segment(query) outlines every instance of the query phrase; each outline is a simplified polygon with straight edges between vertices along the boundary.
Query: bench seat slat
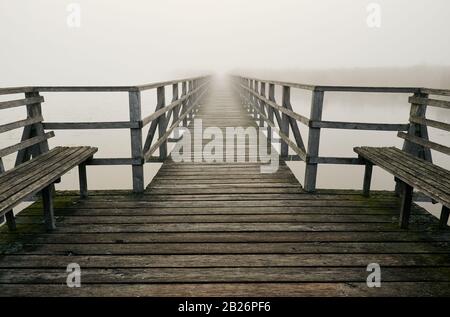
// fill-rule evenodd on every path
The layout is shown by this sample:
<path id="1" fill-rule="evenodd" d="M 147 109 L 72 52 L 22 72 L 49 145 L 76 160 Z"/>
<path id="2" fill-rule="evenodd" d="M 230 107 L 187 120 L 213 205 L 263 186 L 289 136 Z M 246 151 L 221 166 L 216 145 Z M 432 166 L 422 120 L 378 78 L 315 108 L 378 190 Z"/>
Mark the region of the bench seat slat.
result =
<path id="1" fill-rule="evenodd" d="M 358 147 L 353 150 L 362 157 L 381 167 L 394 175 L 401 180 L 446 206 L 450 206 L 450 190 L 445 186 L 443 186 L 442 181 L 436 181 L 436 179 L 444 178 L 443 182 L 447 182 L 450 177 L 450 172 L 419 158 L 413 156 L 396 148 L 384 148 L 362 147 Z M 419 171 L 413 163 L 420 162 L 421 165 L 428 164 L 429 174 L 424 171 Z M 395 156 L 392 155 L 394 150 L 398 154 Z M 446 175 L 442 175 L 443 171 L 446 171 Z M 406 160 L 410 164 L 405 164 Z"/>
<path id="2" fill-rule="evenodd" d="M 2 186 L 11 179 L 16 179 L 18 174 L 17 174 L 19 170 L 21 172 L 19 173 L 25 172 L 34 168 L 42 161 L 48 160 L 49 159 L 53 156 L 60 152 L 65 148 L 62 147 L 56 147 L 50 151 L 43 154 L 37 157 L 27 161 L 23 163 L 18 166 L 6 171 L 0 176 L 2 181 L 0 185 L 0 190 L 4 187 Z"/>
<path id="3" fill-rule="evenodd" d="M 72 154 L 66 157 L 56 164 L 43 170 L 38 179 L 28 180 L 31 182 L 26 184 L 26 186 L 22 186 L 22 189 L 5 199 L 0 201 L 0 213 L 9 210 L 21 202 L 25 198 L 41 190 L 52 183 L 74 167 L 93 156 L 97 150 L 96 148 L 88 147 L 75 147 L 76 151 L 72 152 Z M 16 170 L 17 173 L 20 172 L 20 165 Z M 67 148 L 71 150 L 75 148 Z M 0 180 L 1 182 L 1 175 Z"/>
<path id="4" fill-rule="evenodd" d="M 56 151 L 55 150 L 56 154 L 50 157 L 43 159 L 39 157 L 34 160 L 38 161 L 33 166 L 17 170 L 14 174 L 13 177 L 9 177 L 9 179 L 4 181 L 0 188 L 0 201 L 10 196 L 10 193 L 16 192 L 22 188 L 27 186 L 35 180 L 39 178 L 43 174 L 52 170 L 56 165 L 61 163 L 68 157 L 77 151 L 82 151 L 78 148 L 66 148 L 60 151 Z"/>
<path id="5" fill-rule="evenodd" d="M 398 149 L 394 148 L 387 148 L 386 150 L 391 156 L 399 159 L 405 164 L 415 164 L 418 171 L 419 171 L 426 176 L 432 177 L 436 181 L 437 181 L 450 190 L 450 184 L 449 171 L 437 165 L 431 164 L 431 163 L 421 159 L 417 159 L 417 158 L 411 155 L 404 155 Z"/>
<path id="6" fill-rule="evenodd" d="M 391 164 L 400 170 L 411 175 L 412 179 L 417 179 L 423 181 L 423 186 L 430 186 L 436 191 L 441 193 L 446 194 L 450 193 L 450 188 L 449 188 L 441 182 L 441 177 L 434 172 L 425 171 L 420 169 L 416 164 L 408 164 L 404 158 L 400 158 L 400 159 L 392 157 L 389 152 L 381 151 L 379 154 L 382 159 Z"/>

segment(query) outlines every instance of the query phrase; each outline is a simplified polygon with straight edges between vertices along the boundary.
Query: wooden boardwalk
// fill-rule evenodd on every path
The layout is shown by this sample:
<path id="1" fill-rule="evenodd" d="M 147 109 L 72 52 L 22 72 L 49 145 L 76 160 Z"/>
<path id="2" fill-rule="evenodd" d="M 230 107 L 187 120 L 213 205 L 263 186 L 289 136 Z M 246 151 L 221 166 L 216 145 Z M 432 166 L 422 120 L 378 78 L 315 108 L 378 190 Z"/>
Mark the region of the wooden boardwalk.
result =
<path id="1" fill-rule="evenodd" d="M 127 191 L 91 191 L 88 200 L 80 200 L 76 192 L 59 192 L 55 200 L 55 212 L 57 216 L 57 230 L 46 234 L 42 221 L 40 201 L 17 216 L 17 233 L 10 233 L 4 228 L 0 228 L 0 296 L 22 295 L 45 296 L 382 296 L 423 296 L 450 295 L 450 230 L 438 230 L 438 221 L 418 206 L 414 206 L 409 231 L 398 228 L 398 198 L 391 192 L 374 192 L 370 198 L 363 197 L 360 191 L 338 190 L 319 190 L 314 194 L 306 193 L 283 161 L 275 174 L 260 174 L 260 163 L 176 163 L 168 159 L 143 195 L 134 195 Z M 203 120 L 203 127 L 257 127 L 255 123 L 235 97 L 229 87 L 215 87 L 196 115 Z M 81 288 L 66 287 L 66 268 L 69 263 L 77 263 L 82 267 Z M 368 263 L 378 263 L 381 267 L 381 288 L 369 288 L 366 284 Z"/>

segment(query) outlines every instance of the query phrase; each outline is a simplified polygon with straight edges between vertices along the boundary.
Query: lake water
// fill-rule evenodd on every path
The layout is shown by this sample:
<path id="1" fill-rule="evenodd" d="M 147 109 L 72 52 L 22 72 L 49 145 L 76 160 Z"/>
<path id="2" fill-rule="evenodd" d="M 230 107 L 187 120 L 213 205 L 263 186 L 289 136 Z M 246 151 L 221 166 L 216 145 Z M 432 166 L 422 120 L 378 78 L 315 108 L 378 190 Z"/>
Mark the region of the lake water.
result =
<path id="1" fill-rule="evenodd" d="M 388 123 L 407 123 L 410 107 L 408 100 L 409 94 L 328 93 L 327 93 L 325 97 L 323 115 L 323 120 Z M 47 122 L 64 121 L 119 121 L 128 120 L 128 94 L 120 93 L 44 93 L 43 114 Z M 98 147 L 99 151 L 96 157 L 130 157 L 129 130 L 56 130 L 56 137 L 50 140 L 50 148 L 59 145 L 89 145 Z M 403 140 L 397 137 L 395 132 L 390 132 L 323 129 L 320 142 L 320 156 L 354 156 L 353 147 L 362 145 L 377 146 L 396 146 L 401 148 Z M 320 165 L 318 173 L 318 188 L 333 188 L 362 189 L 363 166 L 331 165 Z M 131 189 L 131 168 L 127 166 L 90 166 L 88 170 L 89 189 Z M 291 89 L 291 101 L 294 111 L 309 117 L 311 92 Z M 392 175 L 375 168 L 372 188 L 392 190 L 395 184 Z M 146 116 L 154 111 L 156 100 L 155 91 L 149 91 L 142 94 L 142 115 Z M 78 189 L 78 172 L 74 170 L 62 178 L 62 182 L 56 185 L 57 189 Z M 1 124 L 24 118 L 26 114 L 24 109 L 3 110 L 0 119 Z M 427 114 L 428 118 L 450 123 L 450 116 L 448 110 L 429 107 Z M 16 130 L 8 133 L 3 133 L 0 142 L 0 147 L 18 143 L 22 131 Z M 430 140 L 449 146 L 448 132 L 429 128 Z M 447 156 L 433 151 L 433 159 L 435 163 L 450 170 L 450 161 Z M 289 165 L 302 184 L 305 164 L 301 162 L 290 162 Z M 161 164 L 154 163 L 145 165 L 145 182 L 149 183 Z M 440 205 L 422 204 L 437 216 L 440 209 Z M 303 139 L 306 144 L 308 131 L 304 125 L 299 124 Z M 14 156 L 5 157 L 5 164 L 9 169 L 14 162 Z M 166 89 L 166 100 L 171 101 L 171 89 Z M 281 101 L 281 90 L 276 90 L 276 100 Z M 13 99 L 13 96 L 0 96 L 0 100 Z M 148 125 L 142 134 L 146 136 Z M 294 80 L 292 75 L 285 80 Z M 338 84 L 347 84 L 344 79 Z M 272 78 L 266 75 L 262 78 Z M 17 94 L 17 99 L 23 97 Z"/>

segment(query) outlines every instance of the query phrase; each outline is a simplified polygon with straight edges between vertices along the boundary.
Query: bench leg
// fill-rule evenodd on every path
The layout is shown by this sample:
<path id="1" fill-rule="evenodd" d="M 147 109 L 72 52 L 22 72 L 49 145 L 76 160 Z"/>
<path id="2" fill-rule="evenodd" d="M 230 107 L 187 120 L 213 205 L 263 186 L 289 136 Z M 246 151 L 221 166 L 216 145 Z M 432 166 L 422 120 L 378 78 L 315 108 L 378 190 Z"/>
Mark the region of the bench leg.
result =
<path id="1" fill-rule="evenodd" d="M 408 229 L 409 220 L 411 212 L 412 200 L 413 188 L 407 184 L 403 182 L 401 182 L 401 205 L 399 221 L 400 228 L 404 229 Z"/>
<path id="2" fill-rule="evenodd" d="M 367 162 L 365 165 L 365 171 L 363 185 L 363 195 L 367 198 L 370 194 L 371 179 L 372 177 L 373 164 Z"/>
<path id="3" fill-rule="evenodd" d="M 52 196 L 53 192 L 53 185 L 48 186 L 42 190 L 42 194 L 44 210 L 44 218 L 46 229 L 49 231 L 53 230 L 56 228 L 55 221 L 53 204 L 53 200 Z"/>
<path id="4" fill-rule="evenodd" d="M 445 228 L 447 226 L 449 218 L 450 212 L 450 208 L 443 206 L 442 209 L 440 219 L 440 228 Z"/>
<path id="5" fill-rule="evenodd" d="M 86 167 L 86 163 L 83 163 L 78 166 L 79 175 L 80 193 L 81 198 L 87 198 L 88 196 L 87 177 Z"/>
<path id="6" fill-rule="evenodd" d="M 5 216 L 8 228 L 11 231 L 15 231 L 17 229 L 16 226 L 15 216 L 14 215 L 13 210 L 8 210 L 10 211 L 6 212 Z"/>

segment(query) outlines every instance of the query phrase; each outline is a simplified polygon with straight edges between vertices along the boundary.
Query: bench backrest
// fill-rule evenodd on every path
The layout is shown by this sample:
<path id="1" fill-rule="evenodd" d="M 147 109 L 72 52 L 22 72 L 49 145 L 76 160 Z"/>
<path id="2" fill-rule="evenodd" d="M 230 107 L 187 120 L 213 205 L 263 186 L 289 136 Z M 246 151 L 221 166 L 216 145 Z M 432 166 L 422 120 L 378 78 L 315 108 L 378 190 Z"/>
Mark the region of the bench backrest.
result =
<path id="1" fill-rule="evenodd" d="M 15 95 L 19 93 L 24 93 L 26 98 L 4 101 L 0 101 L 0 111 L 6 109 L 25 106 L 27 111 L 26 118 L 9 123 L 4 123 L 0 124 L 0 134 L 16 129 L 23 128 L 22 138 L 20 142 L 0 149 L 0 174 L 4 172 L 5 168 L 3 162 L 3 157 L 13 154 L 17 152 L 15 167 L 27 161 L 32 157 L 35 157 L 48 151 L 48 139 L 54 136 L 54 132 L 52 131 L 45 133 L 42 122 L 43 120 L 41 108 L 41 104 L 45 100 L 39 93 L 27 88 L 19 88 L 17 89 L 0 89 L 0 95 Z"/>
<path id="2" fill-rule="evenodd" d="M 405 140 L 403 150 L 418 157 L 420 157 L 428 161 L 432 162 L 431 149 L 445 154 L 450 155 L 450 149 L 448 146 L 436 143 L 429 140 L 428 131 L 428 127 L 439 129 L 448 132 L 450 131 L 450 124 L 444 122 L 428 119 L 426 117 L 426 112 L 427 106 L 443 108 L 443 109 L 450 110 L 450 101 L 441 98 L 450 96 L 450 92 L 446 91 L 433 89 L 422 89 L 420 93 L 417 93 L 408 99 L 411 104 L 410 119 L 409 118 L 410 125 L 408 133 L 400 132 L 397 135 Z M 441 99 L 434 99 L 430 98 L 430 95 L 440 96 Z"/>

